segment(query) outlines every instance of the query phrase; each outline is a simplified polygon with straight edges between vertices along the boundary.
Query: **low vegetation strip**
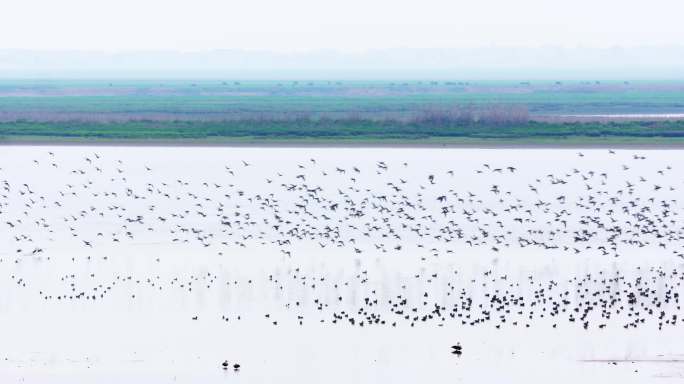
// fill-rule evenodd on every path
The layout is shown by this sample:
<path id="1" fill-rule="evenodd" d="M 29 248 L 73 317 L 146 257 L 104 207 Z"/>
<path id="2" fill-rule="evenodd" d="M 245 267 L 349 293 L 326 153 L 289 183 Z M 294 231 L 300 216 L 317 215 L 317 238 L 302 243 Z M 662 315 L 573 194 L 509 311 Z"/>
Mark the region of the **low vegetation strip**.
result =
<path id="1" fill-rule="evenodd" d="M 588 123 L 576 122 L 557 123 L 530 121 L 513 122 L 469 121 L 457 121 L 434 119 L 403 121 L 384 120 L 380 121 L 352 119 L 333 120 L 325 119 L 275 120 L 258 119 L 252 120 L 210 121 L 147 121 L 101 122 L 68 121 L 46 122 L 17 121 L 0 123 L 0 136 L 5 138 L 20 137 L 99 139 L 129 139 L 133 140 L 160 139 L 168 140 L 179 139 L 245 138 L 264 139 L 326 139 L 333 140 L 337 138 L 368 140 L 398 139 L 405 140 L 414 140 L 430 138 L 526 139 L 544 138 L 601 137 L 648 138 L 673 138 L 684 137 L 684 120 L 668 121 Z"/>

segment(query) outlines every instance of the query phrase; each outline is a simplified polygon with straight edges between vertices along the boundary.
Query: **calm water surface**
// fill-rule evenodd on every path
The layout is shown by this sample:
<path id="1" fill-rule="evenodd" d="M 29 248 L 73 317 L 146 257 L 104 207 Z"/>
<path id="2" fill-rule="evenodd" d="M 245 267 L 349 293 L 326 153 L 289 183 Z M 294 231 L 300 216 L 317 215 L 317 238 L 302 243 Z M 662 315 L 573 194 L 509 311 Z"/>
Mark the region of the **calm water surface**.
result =
<path id="1" fill-rule="evenodd" d="M 684 377 L 681 321 L 668 322 L 681 313 L 678 300 L 684 258 L 681 192 L 684 187 L 684 151 L 517 149 L 206 148 L 5 146 L 0 155 L 0 382 L 62 383 L 148 383 L 301 382 L 305 383 L 526 382 L 674 382 Z M 220 369 L 224 360 L 242 365 L 239 371 Z M 450 353 L 456 342 L 464 346 L 461 358 Z M 602 309 L 613 297 L 625 300 L 611 303 L 610 317 Z M 556 301 L 560 312 L 551 314 Z"/>

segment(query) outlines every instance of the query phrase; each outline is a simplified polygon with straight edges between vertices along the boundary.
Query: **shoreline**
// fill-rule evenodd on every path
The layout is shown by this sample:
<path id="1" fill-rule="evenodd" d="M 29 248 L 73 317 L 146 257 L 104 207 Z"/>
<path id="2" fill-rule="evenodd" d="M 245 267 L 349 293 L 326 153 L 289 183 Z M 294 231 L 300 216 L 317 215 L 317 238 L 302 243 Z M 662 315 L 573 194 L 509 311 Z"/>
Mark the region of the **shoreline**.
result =
<path id="1" fill-rule="evenodd" d="M 451 149 L 631 149 L 654 150 L 684 150 L 684 140 L 676 140 L 649 142 L 642 139 L 638 141 L 620 140 L 588 140 L 580 138 L 542 141 L 528 140 L 514 141 L 516 140 L 446 140 L 442 141 L 432 140 L 393 140 L 389 139 L 375 140 L 284 140 L 280 141 L 270 140 L 217 140 L 167 139 L 98 139 L 94 140 L 78 138 L 65 140 L 46 139 L 0 138 L 0 147 L 7 146 L 66 146 L 125 147 L 185 147 L 210 148 L 214 147 L 239 148 L 400 148 Z"/>

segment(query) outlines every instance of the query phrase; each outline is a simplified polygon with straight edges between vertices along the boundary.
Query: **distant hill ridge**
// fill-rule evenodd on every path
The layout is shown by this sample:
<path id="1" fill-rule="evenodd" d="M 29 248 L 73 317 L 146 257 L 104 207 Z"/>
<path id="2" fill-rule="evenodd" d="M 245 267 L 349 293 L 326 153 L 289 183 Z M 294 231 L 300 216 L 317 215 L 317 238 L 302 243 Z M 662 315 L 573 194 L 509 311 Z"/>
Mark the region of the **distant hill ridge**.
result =
<path id="1" fill-rule="evenodd" d="M 240 50 L 220 50 L 189 52 L 163 51 L 124 51 L 120 52 L 62 51 L 0 50 L 0 78 L 22 77 L 143 77 L 154 78 L 177 77 L 206 77 L 229 76 L 233 78 L 264 78 L 271 79 L 301 77 L 310 79 L 337 78 L 379 79 L 394 78 L 529 79 L 684 79 L 684 45 L 633 48 L 493 47 L 446 49 L 386 49 L 352 53 L 329 50 L 319 50 L 288 53 Z"/>

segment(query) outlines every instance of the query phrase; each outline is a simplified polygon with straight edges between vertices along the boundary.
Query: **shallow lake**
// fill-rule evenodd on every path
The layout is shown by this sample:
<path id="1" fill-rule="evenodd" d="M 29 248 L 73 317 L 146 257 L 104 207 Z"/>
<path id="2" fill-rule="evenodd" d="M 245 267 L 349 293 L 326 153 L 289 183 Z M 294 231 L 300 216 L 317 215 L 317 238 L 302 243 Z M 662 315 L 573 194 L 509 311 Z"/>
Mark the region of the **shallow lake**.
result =
<path id="1" fill-rule="evenodd" d="M 2 146 L 0 156 L 0 382 L 57 383 L 214 383 L 233 382 L 374 383 L 457 382 L 508 383 L 621 382 L 680 381 L 684 376 L 680 296 L 684 274 L 684 226 L 679 198 L 684 184 L 684 150 L 586 149 L 268 148 L 77 146 Z M 462 355 L 451 354 L 456 343 L 462 346 Z"/>

